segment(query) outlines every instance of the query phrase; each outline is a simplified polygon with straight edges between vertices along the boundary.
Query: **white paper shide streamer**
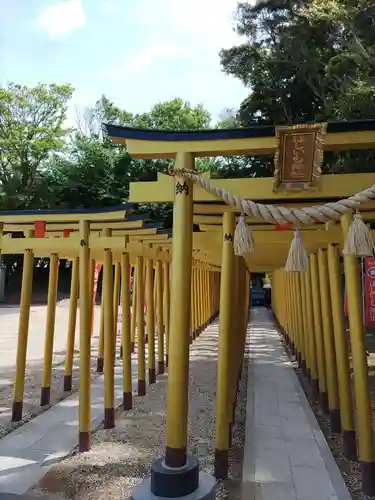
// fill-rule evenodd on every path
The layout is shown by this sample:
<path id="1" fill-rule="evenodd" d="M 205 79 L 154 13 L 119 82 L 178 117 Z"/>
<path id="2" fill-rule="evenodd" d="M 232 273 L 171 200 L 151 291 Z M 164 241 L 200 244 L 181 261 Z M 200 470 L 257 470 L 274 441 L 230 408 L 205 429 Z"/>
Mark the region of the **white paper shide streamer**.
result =
<path id="1" fill-rule="evenodd" d="M 309 263 L 308 254 L 306 249 L 303 243 L 300 233 L 299 228 L 295 228 L 294 237 L 291 244 L 287 259 L 285 266 L 285 271 L 290 272 L 296 271 L 297 272 L 305 272 L 308 268 Z"/>
<path id="2" fill-rule="evenodd" d="M 234 243 L 233 241 L 235 255 L 240 256 L 254 251 L 254 243 L 252 235 L 250 228 L 246 224 L 244 215 L 241 215 L 238 223 L 235 230 L 234 237 Z"/>
<path id="3" fill-rule="evenodd" d="M 240 256 L 254 251 L 254 243 L 250 228 L 246 225 L 244 217 L 246 215 L 263 219 L 267 222 L 273 224 L 313 224 L 317 222 L 339 221 L 343 214 L 352 212 L 365 202 L 375 199 L 375 184 L 368 188 L 345 199 L 323 205 L 311 206 L 292 209 L 270 205 L 259 204 L 235 195 L 224 189 L 214 184 L 208 179 L 199 175 L 194 171 L 186 169 L 174 169 L 171 175 L 179 175 L 196 183 L 242 213 L 234 235 L 234 253 Z M 360 214 L 356 213 L 353 217 L 343 254 L 350 254 L 358 256 L 372 256 L 375 251 L 374 243 L 371 237 L 371 232 L 361 218 Z M 301 239 L 300 232 L 296 229 L 285 268 L 288 271 L 304 271 L 308 269 L 308 255 Z"/>
<path id="4" fill-rule="evenodd" d="M 370 230 L 361 218 L 360 212 L 359 214 L 358 212 L 353 215 L 353 219 L 349 229 L 347 240 L 344 248 L 343 253 L 349 255 L 355 255 L 359 257 L 372 256 L 374 253 L 374 243 L 372 239 Z"/>

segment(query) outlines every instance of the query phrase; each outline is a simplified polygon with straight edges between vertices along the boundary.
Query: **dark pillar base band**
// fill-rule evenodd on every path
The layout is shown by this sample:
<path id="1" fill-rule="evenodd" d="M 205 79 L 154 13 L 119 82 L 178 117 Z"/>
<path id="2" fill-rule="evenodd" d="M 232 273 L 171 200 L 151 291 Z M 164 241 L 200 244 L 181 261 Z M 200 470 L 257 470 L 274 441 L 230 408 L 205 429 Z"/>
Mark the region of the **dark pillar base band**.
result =
<path id="1" fill-rule="evenodd" d="M 91 448 L 91 431 L 86 431 L 82 432 L 79 432 L 79 451 L 82 452 L 86 452 L 90 450 Z"/>
<path id="2" fill-rule="evenodd" d="M 138 396 L 145 396 L 146 394 L 146 381 L 144 380 L 138 380 Z"/>
<path id="3" fill-rule="evenodd" d="M 310 385 L 311 381 L 311 372 L 310 368 L 307 368 L 307 379 Z"/>
<path id="4" fill-rule="evenodd" d="M 303 359 L 301 359 L 301 365 L 302 373 L 306 378 L 307 374 L 307 370 L 306 361 Z"/>
<path id="5" fill-rule="evenodd" d="M 123 409 L 126 411 L 132 409 L 132 392 L 124 392 L 123 395 Z"/>
<path id="6" fill-rule="evenodd" d="M 104 413 L 104 429 L 110 429 L 115 427 L 115 412 L 114 408 L 105 408 Z"/>
<path id="7" fill-rule="evenodd" d="M 72 389 L 72 375 L 64 375 L 64 391 L 67 392 L 71 391 Z"/>
<path id="8" fill-rule="evenodd" d="M 357 461 L 358 459 L 357 449 L 356 434 L 354 430 L 344 430 L 342 433 L 343 442 L 344 448 L 344 453 L 346 458 L 350 461 Z"/>
<path id="9" fill-rule="evenodd" d="M 168 355 L 167 353 L 166 358 L 165 366 L 168 367 L 169 359 Z"/>
<path id="10" fill-rule="evenodd" d="M 228 428 L 228 434 L 229 450 L 232 446 L 232 423 L 229 423 Z"/>
<path id="11" fill-rule="evenodd" d="M 149 370 L 149 384 L 153 384 L 156 383 L 156 372 L 154 368 L 150 369 Z"/>
<path id="12" fill-rule="evenodd" d="M 165 453 L 165 462 L 168 467 L 175 467 L 173 468 L 183 467 L 186 463 L 187 457 L 187 453 L 186 448 L 173 448 L 166 446 Z"/>
<path id="13" fill-rule="evenodd" d="M 22 420 L 23 406 L 23 401 L 14 401 L 12 407 L 12 420 L 13 422 L 17 422 Z"/>
<path id="14" fill-rule="evenodd" d="M 41 393 L 40 402 L 40 406 L 46 406 L 50 404 L 50 387 L 41 387 Z"/>
<path id="15" fill-rule="evenodd" d="M 215 449 L 214 473 L 215 478 L 217 479 L 224 480 L 228 478 L 229 461 L 228 450 L 221 450 Z"/>
<path id="16" fill-rule="evenodd" d="M 327 392 L 321 392 L 320 395 L 320 402 L 319 400 L 321 410 L 324 414 L 328 414 L 329 412 L 328 400 L 328 396 Z"/>
<path id="17" fill-rule="evenodd" d="M 158 375 L 160 375 L 164 374 L 165 370 L 164 363 L 164 361 L 158 361 L 157 363 Z"/>
<path id="18" fill-rule="evenodd" d="M 97 361 L 97 373 L 103 373 L 104 367 L 104 359 L 102 358 L 98 358 Z"/>
<path id="19" fill-rule="evenodd" d="M 311 385 L 310 383 L 311 391 L 311 398 L 313 402 L 315 402 L 319 400 L 319 383 L 317 379 L 311 379 Z"/>
<path id="20" fill-rule="evenodd" d="M 145 344 L 148 344 L 148 335 L 145 335 Z"/>
<path id="21" fill-rule="evenodd" d="M 120 349 L 120 359 L 123 359 L 123 347 L 121 344 Z"/>
<path id="22" fill-rule="evenodd" d="M 299 352 L 297 352 L 297 355 L 296 355 L 299 368 L 303 367 L 302 366 L 302 360 L 301 353 Z"/>
<path id="23" fill-rule="evenodd" d="M 371 497 L 375 497 L 375 462 L 361 462 L 362 482 L 362 493 L 367 496 Z"/>
<path id="24" fill-rule="evenodd" d="M 134 353 L 135 349 L 135 344 L 133 341 L 131 344 L 131 353 Z"/>
<path id="25" fill-rule="evenodd" d="M 330 423 L 331 433 L 334 434 L 340 434 L 341 432 L 341 421 L 340 410 L 338 409 L 330 409 L 329 413 L 330 419 Z"/>
<path id="26" fill-rule="evenodd" d="M 189 338 L 189 345 L 191 345 L 193 341 L 193 337 L 191 335 Z"/>
<path id="27" fill-rule="evenodd" d="M 198 461 L 195 457 L 191 456 L 186 457 L 186 451 L 185 453 L 185 464 L 174 470 L 171 465 L 165 466 L 163 459 L 158 459 L 153 462 L 151 470 L 151 493 L 157 497 L 172 498 L 181 498 L 189 495 L 198 489 L 199 483 L 199 465 Z"/>

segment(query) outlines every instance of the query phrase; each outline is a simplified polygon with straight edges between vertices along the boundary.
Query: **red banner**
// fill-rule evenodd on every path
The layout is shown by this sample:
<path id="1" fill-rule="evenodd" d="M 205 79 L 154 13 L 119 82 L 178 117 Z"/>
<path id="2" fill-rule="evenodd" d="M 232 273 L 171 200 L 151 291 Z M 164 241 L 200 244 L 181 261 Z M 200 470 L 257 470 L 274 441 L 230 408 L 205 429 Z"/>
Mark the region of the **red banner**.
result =
<path id="1" fill-rule="evenodd" d="M 93 334 L 94 324 L 94 307 L 96 302 L 96 298 L 98 286 L 98 284 L 100 272 L 102 268 L 102 264 L 96 264 L 95 267 L 93 283 L 93 291 L 92 312 L 92 322 L 91 335 Z"/>
<path id="2" fill-rule="evenodd" d="M 364 257 L 364 267 L 365 271 L 364 276 L 364 310 L 365 326 L 375 326 L 375 257 Z"/>

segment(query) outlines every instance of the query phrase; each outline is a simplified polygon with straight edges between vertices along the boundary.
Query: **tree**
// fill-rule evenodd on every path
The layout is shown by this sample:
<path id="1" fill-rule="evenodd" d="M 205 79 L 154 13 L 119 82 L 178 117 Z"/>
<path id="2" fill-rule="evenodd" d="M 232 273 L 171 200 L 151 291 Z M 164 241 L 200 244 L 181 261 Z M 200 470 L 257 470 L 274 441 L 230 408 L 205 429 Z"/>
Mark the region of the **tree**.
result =
<path id="1" fill-rule="evenodd" d="M 102 134 L 101 127 L 104 122 L 137 127 L 165 129 L 181 129 L 186 130 L 206 128 L 210 125 L 210 115 L 201 105 L 193 106 L 181 99 L 177 99 L 157 104 L 147 113 L 133 114 L 119 108 L 105 96 L 102 96 L 93 108 L 87 110 L 80 115 L 79 128 L 72 134 L 70 155 L 55 158 L 50 169 L 50 184 L 53 188 L 55 200 L 69 207 L 80 205 L 87 207 L 118 204 L 128 199 L 130 182 L 143 181 L 156 181 L 158 172 L 167 172 L 171 165 L 171 161 L 166 159 L 150 160 L 132 160 L 128 154 L 125 146 L 113 143 L 111 139 Z M 164 220 L 171 226 L 171 205 L 143 205 L 139 207 L 141 212 L 152 212 L 155 219 Z M 198 169 L 209 170 L 211 161 L 204 158 L 197 160 Z"/>
<path id="2" fill-rule="evenodd" d="M 240 46 L 221 51 L 221 63 L 226 72 L 238 78 L 252 91 L 240 108 L 240 119 L 244 124 L 257 123 L 280 123 L 316 120 L 352 118 L 373 116 L 375 106 L 373 80 L 375 65 L 371 63 L 374 47 L 372 26 L 375 8 L 369 0 L 362 0 L 356 3 L 348 0 L 312 0 L 308 2 L 304 0 L 265 0 L 254 7 L 247 3 L 239 4 L 236 15 L 236 31 L 247 40 Z M 358 21 L 354 25 L 350 20 L 352 15 Z"/>
<path id="3" fill-rule="evenodd" d="M 348 54 L 352 53 L 358 56 L 357 61 L 364 69 L 369 71 L 373 76 L 375 68 L 375 40 L 373 34 L 375 23 L 375 4 L 367 0 L 358 0 L 354 2 L 351 0 L 312 0 L 308 6 L 301 9 L 302 13 L 313 22 L 317 20 L 324 20 L 338 27 L 343 34 L 346 41 Z"/>
<path id="4" fill-rule="evenodd" d="M 128 124 L 137 127 L 152 128 L 168 130 L 196 130 L 208 128 L 210 124 L 211 118 L 210 113 L 200 104 L 193 107 L 190 103 L 179 98 L 176 98 L 169 101 L 155 104 L 151 109 L 149 113 L 135 114 L 128 122 Z"/>
<path id="5" fill-rule="evenodd" d="M 220 52 L 223 71 L 240 79 L 249 89 L 249 96 L 241 103 L 238 118 L 242 125 L 299 123 L 314 121 L 372 118 L 375 111 L 374 63 L 372 63 L 374 52 L 373 26 L 374 20 L 374 6 L 372 0 L 361 0 L 357 2 L 346 0 L 262 0 L 254 6 L 247 3 L 239 3 L 236 14 L 236 32 L 245 39 L 241 45 Z M 373 152 L 366 151 L 341 154 L 326 154 L 324 170 L 333 172 L 354 170 L 361 171 L 373 168 Z"/>
<path id="6" fill-rule="evenodd" d="M 60 152 L 66 148 L 66 139 L 69 131 L 63 127 L 66 119 L 67 104 L 72 95 L 73 90 L 70 85 L 40 84 L 32 88 L 11 83 L 6 87 L 0 88 L 0 202 L 3 208 L 16 208 L 33 206 L 39 207 L 39 200 L 46 188 L 45 175 L 45 167 L 52 153 Z"/>

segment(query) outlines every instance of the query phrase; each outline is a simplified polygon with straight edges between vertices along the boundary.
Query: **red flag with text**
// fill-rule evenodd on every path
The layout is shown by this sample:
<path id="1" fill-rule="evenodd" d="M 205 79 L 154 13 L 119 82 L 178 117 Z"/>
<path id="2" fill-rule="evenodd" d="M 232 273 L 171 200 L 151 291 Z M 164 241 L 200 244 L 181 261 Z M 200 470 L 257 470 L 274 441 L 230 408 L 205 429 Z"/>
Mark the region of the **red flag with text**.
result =
<path id="1" fill-rule="evenodd" d="M 364 310 L 365 326 L 375 326 L 375 257 L 364 257 Z"/>
<path id="2" fill-rule="evenodd" d="M 102 268 L 102 264 L 96 264 L 95 267 L 93 283 L 93 290 L 92 311 L 92 322 L 91 335 L 93 334 L 94 324 L 94 307 L 96 302 L 96 298 L 98 286 L 98 284 L 100 272 Z"/>

